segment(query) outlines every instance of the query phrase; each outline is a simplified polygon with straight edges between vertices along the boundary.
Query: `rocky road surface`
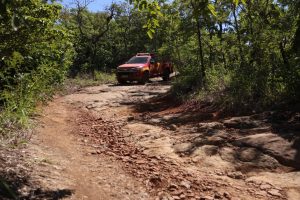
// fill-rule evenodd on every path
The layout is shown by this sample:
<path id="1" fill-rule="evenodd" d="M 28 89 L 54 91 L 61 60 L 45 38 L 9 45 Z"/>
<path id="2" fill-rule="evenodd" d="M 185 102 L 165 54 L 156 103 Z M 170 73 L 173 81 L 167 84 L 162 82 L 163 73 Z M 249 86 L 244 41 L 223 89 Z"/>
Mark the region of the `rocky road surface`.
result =
<path id="1" fill-rule="evenodd" d="M 170 200 L 189 199 L 193 200 L 232 199 L 281 199 L 300 200 L 300 172 L 299 137 L 294 137 L 299 131 L 298 127 L 299 115 L 293 115 L 293 126 L 281 123 L 282 116 L 269 112 L 242 117 L 224 118 L 219 117 L 217 112 L 209 105 L 204 105 L 202 109 L 192 105 L 179 105 L 170 98 L 164 97 L 170 88 L 168 84 L 156 81 L 145 85 L 104 85 L 84 88 L 65 96 L 57 97 L 45 107 L 39 120 L 39 126 L 32 139 L 32 143 L 23 153 L 29 158 L 30 176 L 40 187 L 32 191 L 26 183 L 18 189 L 25 199 L 88 199 L 92 200 L 129 199 L 155 199 Z"/>

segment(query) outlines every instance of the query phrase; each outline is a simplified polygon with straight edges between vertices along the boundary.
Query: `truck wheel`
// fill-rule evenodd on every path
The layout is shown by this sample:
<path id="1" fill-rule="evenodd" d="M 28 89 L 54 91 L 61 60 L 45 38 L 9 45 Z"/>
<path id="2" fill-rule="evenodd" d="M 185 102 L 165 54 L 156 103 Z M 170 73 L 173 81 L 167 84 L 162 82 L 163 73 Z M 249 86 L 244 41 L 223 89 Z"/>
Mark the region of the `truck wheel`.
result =
<path id="1" fill-rule="evenodd" d="M 143 74 L 143 76 L 141 80 L 140 82 L 139 80 L 139 83 L 144 84 L 148 82 L 149 80 L 149 72 L 147 71 L 146 70 Z"/>
<path id="2" fill-rule="evenodd" d="M 168 81 L 170 78 L 170 73 L 169 69 L 165 69 L 163 73 L 163 77 L 162 75 L 163 81 Z"/>
<path id="3" fill-rule="evenodd" d="M 118 79 L 118 83 L 121 85 L 126 84 L 126 82 L 127 81 L 123 80 Z"/>

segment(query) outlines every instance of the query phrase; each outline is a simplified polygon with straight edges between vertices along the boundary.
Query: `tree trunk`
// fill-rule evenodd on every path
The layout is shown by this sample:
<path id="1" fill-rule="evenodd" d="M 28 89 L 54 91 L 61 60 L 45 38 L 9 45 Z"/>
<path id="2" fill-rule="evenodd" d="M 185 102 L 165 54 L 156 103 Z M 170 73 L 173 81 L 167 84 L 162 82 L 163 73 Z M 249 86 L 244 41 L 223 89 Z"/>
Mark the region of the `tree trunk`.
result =
<path id="1" fill-rule="evenodd" d="M 200 21 L 201 20 L 197 19 L 197 32 L 198 44 L 200 59 L 199 58 L 200 64 L 199 62 L 200 66 L 200 82 L 201 86 L 205 86 L 205 70 L 204 59 L 202 43 L 202 37 Z"/>
<path id="2" fill-rule="evenodd" d="M 285 66 L 286 66 L 287 69 L 290 69 L 290 66 L 288 58 L 284 49 L 285 47 L 285 46 L 284 42 L 280 42 L 279 46 L 281 55 Z"/>
<path id="3" fill-rule="evenodd" d="M 214 57 L 212 46 L 209 44 L 209 67 L 212 68 L 213 57 Z M 210 41 L 212 41 L 213 35 L 213 31 L 211 27 L 209 31 Z"/>
<path id="4" fill-rule="evenodd" d="M 218 23 L 219 28 L 218 33 L 218 37 L 219 37 L 222 48 L 223 49 L 223 23 L 221 22 Z M 225 50 L 223 50 L 221 51 L 222 57 L 222 61 L 225 69 L 227 67 L 225 53 L 224 54 Z"/>
<path id="5" fill-rule="evenodd" d="M 240 56 L 241 68 L 243 65 L 244 59 L 242 47 L 241 42 L 241 37 L 238 23 L 237 18 L 236 11 L 236 7 L 233 3 L 233 14 L 235 27 L 238 41 L 238 47 Z"/>

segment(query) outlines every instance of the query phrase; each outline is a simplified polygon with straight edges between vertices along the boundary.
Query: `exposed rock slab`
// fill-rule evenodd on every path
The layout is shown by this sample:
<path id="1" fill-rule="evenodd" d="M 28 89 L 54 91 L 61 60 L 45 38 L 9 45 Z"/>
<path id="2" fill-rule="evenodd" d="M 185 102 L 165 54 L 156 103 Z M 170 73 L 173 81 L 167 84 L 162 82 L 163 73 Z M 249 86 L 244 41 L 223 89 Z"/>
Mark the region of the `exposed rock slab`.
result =
<path id="1" fill-rule="evenodd" d="M 262 122 L 258 120 L 254 120 L 247 116 L 243 117 L 234 117 L 223 121 L 224 126 L 228 128 L 245 129 L 256 128 L 262 125 Z"/>
<path id="2" fill-rule="evenodd" d="M 293 145 L 293 141 L 289 141 L 275 134 L 271 133 L 263 133 L 261 134 L 257 134 L 244 137 L 241 138 L 235 141 L 235 144 L 239 146 L 253 147 L 258 149 L 267 154 L 270 155 L 278 160 L 281 164 L 289 166 L 296 168 L 300 168 L 300 160 L 299 156 L 300 156 L 298 151 Z"/>

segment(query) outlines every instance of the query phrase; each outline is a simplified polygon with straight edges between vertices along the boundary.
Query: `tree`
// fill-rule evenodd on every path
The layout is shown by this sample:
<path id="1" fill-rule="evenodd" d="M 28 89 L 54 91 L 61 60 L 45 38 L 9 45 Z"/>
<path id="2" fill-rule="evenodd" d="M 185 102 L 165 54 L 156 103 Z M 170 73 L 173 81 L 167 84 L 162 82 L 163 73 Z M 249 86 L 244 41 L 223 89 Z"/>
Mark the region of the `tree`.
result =
<path id="1" fill-rule="evenodd" d="M 70 10 L 64 10 L 64 16 L 69 16 L 64 18 L 63 24 L 68 28 L 72 29 L 74 38 L 74 47 L 76 52 L 76 56 L 73 64 L 71 68 L 71 75 L 74 76 L 81 72 L 85 72 L 90 74 L 94 77 L 94 70 L 98 70 L 102 68 L 105 68 L 103 60 L 100 59 L 99 55 L 99 45 L 102 45 L 105 39 L 104 38 L 109 30 L 111 21 L 114 17 L 116 13 L 116 5 L 112 4 L 107 10 L 106 12 L 92 13 L 87 10 L 87 6 L 92 1 L 80 0 L 75 0 L 74 2 L 77 7 Z"/>
<path id="2" fill-rule="evenodd" d="M 0 16 L 1 20 L 0 27 L 0 58 L 0 103 L 5 105 L 7 109 L 22 116 L 28 115 L 35 104 L 37 100 L 41 100 L 45 98 L 50 91 L 53 85 L 56 85 L 62 82 L 69 66 L 72 54 L 72 49 L 70 44 L 68 31 L 61 26 L 57 21 L 62 7 L 58 4 L 54 2 L 50 3 L 40 0 L 33 0 L 29 1 L 1 1 L 1 5 Z"/>
<path id="3" fill-rule="evenodd" d="M 226 87 L 228 88 L 233 99 L 239 100 L 241 104 L 247 103 L 264 102 L 263 104 L 268 104 L 286 96 L 294 97 L 290 99 L 297 99 L 299 95 L 299 50 L 299 2 L 291 0 L 274 1 L 264 0 L 260 1 L 254 0 L 235 0 L 207 1 L 179 0 L 173 2 L 173 6 L 181 5 L 181 9 L 177 23 L 186 28 L 183 30 L 176 28 L 177 33 L 175 37 L 177 41 L 184 40 L 185 42 L 176 50 L 176 54 L 180 56 L 180 60 L 189 60 L 185 67 L 194 70 L 185 70 L 184 76 L 194 76 L 196 69 L 193 67 L 195 55 L 198 61 L 200 71 L 198 78 L 190 79 L 190 87 L 194 88 L 194 81 L 200 81 L 200 89 L 203 85 L 207 85 L 208 90 L 217 83 L 216 74 L 223 84 L 226 78 Z M 143 5 L 141 9 L 150 9 L 147 5 L 153 1 L 140 0 L 136 0 L 132 2 L 137 6 Z M 195 33 L 198 43 L 198 53 L 193 52 L 195 36 L 192 34 Z M 172 13 L 171 16 L 166 16 L 170 19 L 176 18 L 177 13 Z M 185 47 L 190 44 L 190 51 L 186 52 Z M 160 34 L 161 28 L 156 28 L 156 33 Z M 159 23 L 165 23 L 161 16 Z M 222 77 L 219 73 L 227 73 Z M 166 14 L 163 9 L 159 12 Z M 162 4 L 158 4 L 163 8 Z M 183 80 L 183 85 L 186 85 Z"/>

